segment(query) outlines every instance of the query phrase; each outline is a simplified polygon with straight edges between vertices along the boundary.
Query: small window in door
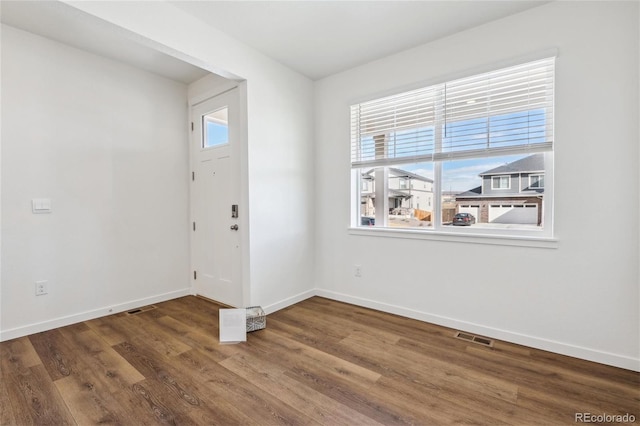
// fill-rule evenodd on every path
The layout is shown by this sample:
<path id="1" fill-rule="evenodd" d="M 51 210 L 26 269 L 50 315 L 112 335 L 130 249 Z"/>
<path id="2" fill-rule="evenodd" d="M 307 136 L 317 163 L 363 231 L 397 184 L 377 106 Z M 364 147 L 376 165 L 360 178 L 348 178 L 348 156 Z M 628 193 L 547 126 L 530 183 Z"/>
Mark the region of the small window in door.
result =
<path id="1" fill-rule="evenodd" d="M 202 117 L 203 135 L 202 148 L 209 148 L 223 145 L 228 143 L 228 108 L 226 107 L 210 113 Z"/>

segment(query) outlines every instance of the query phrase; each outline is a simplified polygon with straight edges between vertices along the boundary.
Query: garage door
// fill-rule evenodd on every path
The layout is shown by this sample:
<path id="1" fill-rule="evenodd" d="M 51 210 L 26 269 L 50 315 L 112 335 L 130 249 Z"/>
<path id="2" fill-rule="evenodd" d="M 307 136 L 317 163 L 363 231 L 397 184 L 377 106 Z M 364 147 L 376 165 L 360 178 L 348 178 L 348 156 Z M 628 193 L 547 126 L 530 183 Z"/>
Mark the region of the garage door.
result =
<path id="1" fill-rule="evenodd" d="M 538 206 L 534 204 L 506 204 L 496 205 L 494 204 L 489 206 L 489 223 L 522 224 L 538 224 Z"/>
<path id="2" fill-rule="evenodd" d="M 472 215 L 476 218 L 476 221 L 479 221 L 479 205 L 460 205 L 458 211 L 459 209 L 459 213 L 468 213 Z"/>

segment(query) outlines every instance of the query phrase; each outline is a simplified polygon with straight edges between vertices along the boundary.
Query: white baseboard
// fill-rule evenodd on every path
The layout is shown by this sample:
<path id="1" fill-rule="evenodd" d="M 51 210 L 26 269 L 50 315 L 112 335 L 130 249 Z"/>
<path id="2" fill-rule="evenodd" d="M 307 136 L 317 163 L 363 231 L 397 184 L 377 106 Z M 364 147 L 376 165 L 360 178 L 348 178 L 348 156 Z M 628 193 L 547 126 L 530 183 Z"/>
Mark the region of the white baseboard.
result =
<path id="1" fill-rule="evenodd" d="M 127 302 L 116 305 L 107 306 L 89 311 L 78 313 L 41 322 L 0 331 L 0 342 L 33 334 L 101 317 L 127 311 L 144 306 L 186 296 L 191 294 L 191 288 L 185 288 L 185 289 Z"/>
<path id="2" fill-rule="evenodd" d="M 312 289 L 298 294 L 278 302 L 262 307 L 266 314 L 269 314 L 285 308 L 309 298 L 317 295 L 316 289 Z"/>
<path id="3" fill-rule="evenodd" d="M 315 294 L 322 297 L 398 315 L 484 336 L 547 351 L 634 371 L 640 371 L 640 359 L 625 356 L 568 344 L 491 327 L 419 311 L 335 292 L 320 289 L 316 289 Z"/>

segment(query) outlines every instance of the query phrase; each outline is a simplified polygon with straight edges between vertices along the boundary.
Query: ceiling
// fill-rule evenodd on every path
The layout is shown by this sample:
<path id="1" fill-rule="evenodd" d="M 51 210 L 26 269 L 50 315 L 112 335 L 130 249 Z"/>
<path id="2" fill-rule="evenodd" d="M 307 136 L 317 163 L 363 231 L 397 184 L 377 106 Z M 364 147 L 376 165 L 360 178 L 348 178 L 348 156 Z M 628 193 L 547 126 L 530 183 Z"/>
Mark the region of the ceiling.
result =
<path id="1" fill-rule="evenodd" d="M 197 80 L 210 73 L 209 72 L 159 51 L 143 43 L 133 35 L 102 20 L 57 1 L 14 1 L 2 0 L 0 19 L 2 23 L 111 59 L 126 63 L 141 69 L 187 84 Z"/>
<path id="2" fill-rule="evenodd" d="M 547 3 L 547 1 L 506 0 L 492 1 L 465 0 L 417 1 L 220 1 L 181 1 L 170 2 L 175 6 L 273 58 L 283 64 L 315 80 L 449 35 Z"/>
<path id="3" fill-rule="evenodd" d="M 298 0 L 294 1 L 170 1 L 174 6 L 314 80 L 438 39 L 469 28 L 541 5 L 547 1 L 512 0 L 482 1 L 477 0 L 383 1 L 330 1 Z M 103 56 L 188 84 L 209 73 L 205 70 L 159 51 L 135 35 L 58 1 L 1 0 L 1 17 L 3 23 Z"/>

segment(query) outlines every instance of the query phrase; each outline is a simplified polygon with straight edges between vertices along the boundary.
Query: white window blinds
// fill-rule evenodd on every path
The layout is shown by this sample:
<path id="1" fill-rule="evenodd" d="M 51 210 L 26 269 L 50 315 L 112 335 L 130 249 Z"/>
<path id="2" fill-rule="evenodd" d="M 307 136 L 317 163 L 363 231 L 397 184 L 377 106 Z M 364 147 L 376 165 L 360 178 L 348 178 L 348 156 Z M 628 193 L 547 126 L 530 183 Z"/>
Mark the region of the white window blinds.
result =
<path id="1" fill-rule="evenodd" d="M 383 165 L 547 151 L 553 148 L 553 98 L 555 57 L 545 59 L 481 74 L 358 104 L 351 106 L 351 159 L 352 167 Z"/>

